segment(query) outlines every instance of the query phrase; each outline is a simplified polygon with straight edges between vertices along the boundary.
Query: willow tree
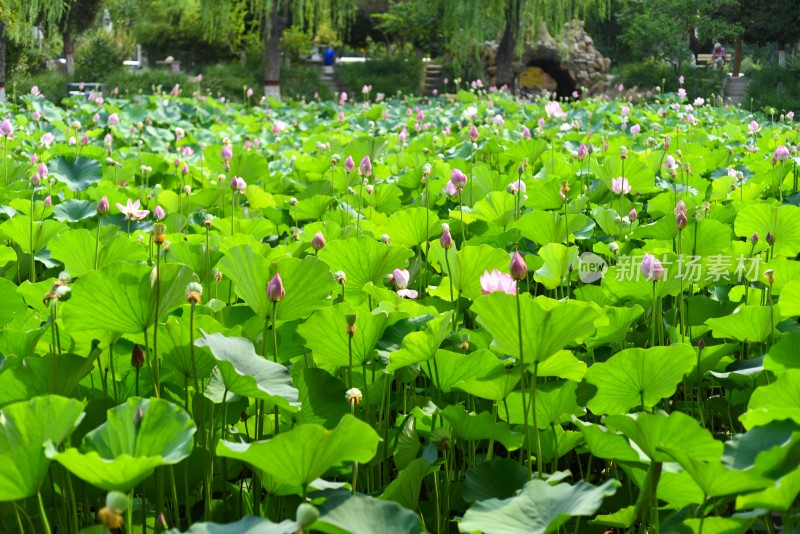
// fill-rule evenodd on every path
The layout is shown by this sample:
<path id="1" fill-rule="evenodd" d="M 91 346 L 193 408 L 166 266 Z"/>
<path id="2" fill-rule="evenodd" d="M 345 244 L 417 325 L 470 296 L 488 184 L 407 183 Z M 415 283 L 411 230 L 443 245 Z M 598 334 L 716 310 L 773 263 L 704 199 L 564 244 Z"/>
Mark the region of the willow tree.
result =
<path id="1" fill-rule="evenodd" d="M 280 98 L 280 73 L 281 59 L 280 40 L 283 33 L 290 25 L 313 33 L 323 23 L 343 33 L 354 18 L 356 11 L 355 0 L 202 0 L 203 14 L 207 35 L 211 38 L 221 35 L 229 35 L 233 31 L 260 31 L 264 46 L 264 95 L 270 97 Z M 231 22 L 240 19 L 233 15 L 243 13 L 244 9 L 255 23 L 231 29 Z"/>
<path id="2" fill-rule="evenodd" d="M 33 28 L 35 24 L 46 32 L 55 28 L 65 12 L 68 2 L 61 0 L 5 0 L 0 2 L 0 102 L 5 101 L 6 63 L 6 47 L 8 40 L 20 42 L 26 39 L 33 39 Z"/>
<path id="3" fill-rule="evenodd" d="M 455 69 L 460 70 L 482 60 L 484 42 L 501 36 L 496 56 L 497 84 L 515 88 L 516 78 L 513 67 L 515 55 L 520 54 L 526 41 L 534 40 L 540 28 L 544 27 L 557 38 L 561 34 L 564 23 L 576 18 L 584 17 L 590 11 L 602 14 L 611 7 L 607 0 L 445 0 L 443 27 L 447 35 L 449 50 L 453 56 Z"/>

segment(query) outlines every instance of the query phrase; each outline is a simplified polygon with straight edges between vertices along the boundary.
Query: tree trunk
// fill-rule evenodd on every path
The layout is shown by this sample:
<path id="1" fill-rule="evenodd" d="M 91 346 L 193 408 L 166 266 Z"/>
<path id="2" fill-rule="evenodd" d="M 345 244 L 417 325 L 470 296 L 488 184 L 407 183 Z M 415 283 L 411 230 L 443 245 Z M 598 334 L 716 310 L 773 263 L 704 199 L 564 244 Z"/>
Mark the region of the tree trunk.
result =
<path id="1" fill-rule="evenodd" d="M 742 59 L 742 43 L 743 39 L 741 35 L 737 37 L 735 47 L 735 58 L 733 68 L 732 77 L 737 78 L 740 74 Z"/>
<path id="2" fill-rule="evenodd" d="M 6 100 L 5 86 L 6 76 L 6 40 L 5 23 L 0 19 L 0 102 L 5 102 Z"/>
<path id="3" fill-rule="evenodd" d="M 63 38 L 64 44 L 64 51 L 66 62 L 66 66 L 67 74 L 70 76 L 74 75 L 74 60 L 73 47 L 72 30 L 70 26 L 67 26 L 64 32 Z"/>
<path id="4" fill-rule="evenodd" d="M 264 60 L 265 64 L 264 79 L 264 96 L 280 99 L 280 75 L 281 61 L 280 40 L 283 32 L 286 27 L 288 15 L 288 2 L 279 2 L 279 0 L 272 0 L 272 9 L 268 20 L 264 27 L 263 35 L 264 41 Z"/>
<path id="5" fill-rule="evenodd" d="M 506 11 L 506 24 L 503 36 L 497 50 L 496 57 L 496 84 L 499 88 L 506 84 L 512 92 L 516 92 L 516 80 L 513 67 L 514 55 L 520 18 L 521 0 L 507 0 Z"/>
<path id="6" fill-rule="evenodd" d="M 778 45 L 778 66 L 782 68 L 785 67 L 786 62 L 785 59 L 785 42 L 779 40 Z"/>

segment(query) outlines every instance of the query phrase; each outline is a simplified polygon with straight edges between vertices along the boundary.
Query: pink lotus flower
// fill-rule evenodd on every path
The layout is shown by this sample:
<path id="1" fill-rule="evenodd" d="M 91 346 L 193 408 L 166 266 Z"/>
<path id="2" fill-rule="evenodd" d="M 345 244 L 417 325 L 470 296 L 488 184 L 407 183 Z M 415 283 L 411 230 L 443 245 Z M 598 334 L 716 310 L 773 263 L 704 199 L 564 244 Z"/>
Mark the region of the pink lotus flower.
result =
<path id="1" fill-rule="evenodd" d="M 480 136 L 478 131 L 474 124 L 470 128 L 469 133 L 469 137 L 470 141 L 474 142 L 478 141 L 478 140 Z"/>
<path id="2" fill-rule="evenodd" d="M 522 137 L 525 139 L 530 139 L 531 137 L 531 133 L 529 129 L 530 128 L 524 127 L 522 133 Z"/>
<path id="3" fill-rule="evenodd" d="M 680 213 L 685 213 L 687 210 L 684 200 L 681 199 L 676 205 L 674 209 L 674 213 L 676 216 Z"/>
<path id="4" fill-rule="evenodd" d="M 623 177 L 619 177 L 612 180 L 612 192 L 621 195 L 630 193 L 631 189 L 627 179 Z"/>
<path id="5" fill-rule="evenodd" d="M 564 116 L 565 114 L 560 105 L 557 101 L 549 101 L 545 106 L 545 111 L 549 119 L 550 118 L 559 118 Z"/>
<path id="6" fill-rule="evenodd" d="M 635 208 L 630 210 L 628 217 L 630 222 L 632 222 L 636 221 L 638 215 L 636 210 Z"/>
<path id="7" fill-rule="evenodd" d="M 348 173 L 352 172 L 355 167 L 355 164 L 353 159 L 352 156 L 348 156 L 345 161 L 344 164 L 344 168 L 347 173 Z"/>
<path id="8" fill-rule="evenodd" d="M 681 86 L 684 82 L 684 76 L 682 75 L 678 77 L 679 84 L 681 84 Z"/>
<path id="9" fill-rule="evenodd" d="M 577 157 L 580 161 L 581 160 L 585 159 L 588 155 L 588 150 L 587 146 L 583 143 L 581 143 L 578 149 L 577 153 Z"/>
<path id="10" fill-rule="evenodd" d="M 49 174 L 49 170 L 46 164 L 47 163 L 42 162 L 38 164 L 37 172 L 41 177 L 45 177 Z"/>
<path id="11" fill-rule="evenodd" d="M 125 216 L 123 220 L 127 220 L 138 221 L 143 219 L 151 212 L 148 210 L 139 210 L 140 202 L 141 201 L 137 199 L 134 203 L 128 198 L 126 206 L 116 202 L 116 206 Z"/>
<path id="12" fill-rule="evenodd" d="M 520 179 L 510 183 L 506 188 L 507 192 L 513 195 L 519 192 L 526 193 L 526 186 L 525 182 Z"/>
<path id="13" fill-rule="evenodd" d="M 786 146 L 780 144 L 776 149 L 774 154 L 774 158 L 778 161 L 782 162 L 787 160 L 791 156 Z"/>
<path id="14" fill-rule="evenodd" d="M 759 124 L 755 121 L 751 121 L 748 126 L 748 131 L 750 135 L 754 135 L 756 133 L 760 130 L 760 128 Z"/>
<path id="15" fill-rule="evenodd" d="M 663 266 L 657 258 L 651 254 L 645 254 L 641 261 L 640 268 L 642 274 L 649 281 L 658 281 L 663 279 L 665 272 Z"/>
<path id="16" fill-rule="evenodd" d="M 394 269 L 392 273 L 392 278 L 396 286 L 398 295 L 405 298 L 414 299 L 418 297 L 418 291 L 407 289 L 408 284 L 410 280 L 410 276 L 408 270 Z"/>
<path id="17" fill-rule="evenodd" d="M 495 268 L 490 274 L 486 269 L 480 278 L 481 290 L 484 295 L 496 292 L 503 292 L 511 295 L 515 295 L 517 291 L 516 282 L 509 274 L 502 273 Z"/>
<path id="18" fill-rule="evenodd" d="M 679 88 L 677 93 L 680 98 L 682 99 L 686 97 L 687 95 L 686 91 L 683 87 Z"/>
<path id="19" fill-rule="evenodd" d="M 108 117 L 107 121 L 109 126 L 112 127 L 117 126 L 119 123 L 119 118 L 117 114 L 113 113 L 108 116 Z"/>
<path id="20" fill-rule="evenodd" d="M 493 123 L 496 127 L 501 128 L 503 127 L 504 123 L 503 117 L 500 115 L 495 115 L 493 118 Z"/>
<path id="21" fill-rule="evenodd" d="M 0 125 L 0 135 L 7 137 L 13 135 L 13 126 L 9 119 L 5 118 Z"/>
<path id="22" fill-rule="evenodd" d="M 629 115 L 630 111 L 630 107 L 626 105 L 624 107 L 623 105 L 620 111 L 622 116 L 625 117 Z"/>
<path id="23" fill-rule="evenodd" d="M 630 132 L 633 135 L 639 134 L 640 132 L 640 126 L 639 124 L 635 124 L 631 127 Z"/>
<path id="24" fill-rule="evenodd" d="M 40 140 L 41 142 L 45 147 L 45 148 L 49 149 L 52 143 L 54 142 L 55 138 L 53 134 L 49 132 L 47 132 L 42 136 Z"/>
<path id="25" fill-rule="evenodd" d="M 406 142 L 407 140 L 407 129 L 404 127 L 402 131 L 398 134 L 398 140 L 401 144 Z"/>
<path id="26" fill-rule="evenodd" d="M 154 211 L 154 217 L 156 221 L 160 221 L 164 219 L 166 217 L 166 213 L 160 205 L 157 205 Z"/>

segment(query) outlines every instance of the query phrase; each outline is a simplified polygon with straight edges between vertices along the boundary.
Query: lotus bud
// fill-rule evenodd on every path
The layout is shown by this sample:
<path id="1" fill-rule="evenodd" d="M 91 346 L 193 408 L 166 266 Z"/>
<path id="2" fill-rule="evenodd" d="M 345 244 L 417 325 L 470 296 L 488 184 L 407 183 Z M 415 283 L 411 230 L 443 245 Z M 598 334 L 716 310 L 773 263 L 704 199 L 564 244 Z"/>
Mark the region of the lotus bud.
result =
<path id="1" fill-rule="evenodd" d="M 764 277 L 767 282 L 771 285 L 775 283 L 774 271 L 771 269 L 766 269 L 764 273 Z"/>
<path id="2" fill-rule="evenodd" d="M 320 514 L 318 509 L 310 503 L 303 502 L 298 507 L 296 511 L 296 522 L 300 527 L 300 532 L 303 532 L 303 530 L 316 522 Z"/>
<path id="3" fill-rule="evenodd" d="M 166 213 L 160 205 L 155 207 L 154 214 L 154 218 L 158 221 L 162 220 L 166 217 Z"/>
<path id="4" fill-rule="evenodd" d="M 386 245 L 390 244 L 391 238 L 392 237 L 388 234 L 382 234 L 381 238 L 381 242 Z"/>
<path id="5" fill-rule="evenodd" d="M 323 233 L 319 230 L 313 237 L 311 242 L 312 248 L 316 251 L 321 250 L 325 245 L 325 239 Z"/>
<path id="6" fill-rule="evenodd" d="M 151 233 L 153 237 L 153 242 L 158 246 L 165 245 L 166 242 L 166 226 L 163 224 L 157 223 L 152 226 Z M 166 245 L 164 250 L 167 250 Z"/>
<path id="7" fill-rule="evenodd" d="M 270 302 L 276 303 L 281 301 L 285 295 L 285 290 L 279 273 L 276 273 L 274 277 L 270 280 L 267 286 L 267 296 Z"/>
<path id="8" fill-rule="evenodd" d="M 702 337 L 699 341 L 698 339 L 697 346 L 699 350 L 702 350 L 704 347 L 705 349 L 705 342 L 703 338 Z"/>
<path id="9" fill-rule="evenodd" d="M 353 314 L 349 314 L 344 316 L 347 324 L 346 332 L 352 337 L 356 331 L 356 327 L 357 315 Z"/>
<path id="10" fill-rule="evenodd" d="M 635 208 L 631 210 L 628 215 L 629 221 L 632 222 L 636 221 L 638 215 L 636 210 Z"/>
<path id="11" fill-rule="evenodd" d="M 612 254 L 617 255 L 619 254 L 620 249 L 619 245 L 615 242 L 611 242 L 609 245 L 609 249 Z"/>
<path id="12" fill-rule="evenodd" d="M 110 205 L 108 200 L 106 196 L 103 196 L 98 203 L 96 209 L 97 213 L 101 215 L 106 213 L 109 211 Z"/>
<path id="13" fill-rule="evenodd" d="M 758 234 L 757 232 L 752 235 L 750 240 L 752 245 L 754 246 L 758 244 L 759 238 Z"/>
<path id="14" fill-rule="evenodd" d="M 769 246 L 774 246 L 775 241 L 774 237 L 771 233 L 767 233 L 766 240 Z"/>
<path id="15" fill-rule="evenodd" d="M 222 281 L 223 277 L 222 272 L 218 269 L 214 269 L 213 273 L 213 277 L 216 283 L 220 283 Z"/>
<path id="16" fill-rule="evenodd" d="M 522 256 L 519 252 L 515 252 L 511 259 L 510 268 L 511 277 L 515 280 L 527 280 L 527 266 Z"/>
<path id="17" fill-rule="evenodd" d="M 621 159 L 627 159 L 628 155 L 627 149 L 625 146 L 621 146 L 620 149 L 619 154 Z"/>
<path id="18" fill-rule="evenodd" d="M 210 228 L 213 224 L 214 216 L 210 214 L 206 214 L 203 218 L 203 224 L 206 228 Z"/>
<path id="19" fill-rule="evenodd" d="M 200 303 L 202 296 L 203 292 L 203 288 L 201 284 L 197 282 L 191 282 L 187 285 L 186 292 L 186 301 L 193 305 Z"/>
<path id="20" fill-rule="evenodd" d="M 341 285 L 347 284 L 346 283 L 346 275 L 344 271 L 340 270 L 334 273 L 334 278 L 337 283 Z"/>
<path id="21" fill-rule="evenodd" d="M 131 360 L 131 366 L 137 369 L 141 368 L 145 363 L 145 358 L 144 353 L 142 349 L 138 344 L 134 344 L 132 351 Z"/>
<path id="22" fill-rule="evenodd" d="M 362 159 L 358 169 L 359 175 L 366 177 L 371 176 L 373 171 L 372 164 L 368 155 Z"/>
<path id="23" fill-rule="evenodd" d="M 351 407 L 354 407 L 359 405 L 362 399 L 362 395 L 361 391 L 357 388 L 352 388 L 347 390 L 345 396 L 346 400 Z"/>
<path id="24" fill-rule="evenodd" d="M 48 207 L 52 206 L 52 199 L 51 195 L 47 195 L 44 200 L 42 204 L 46 207 Z"/>
<path id="25" fill-rule="evenodd" d="M 685 228 L 688 222 L 685 211 L 681 211 L 677 214 L 676 218 L 675 225 L 678 230 L 681 230 Z"/>
<path id="26" fill-rule="evenodd" d="M 37 172 L 32 176 L 30 180 L 31 184 L 35 187 L 39 186 L 41 182 L 41 178 L 39 173 Z"/>
<path id="27" fill-rule="evenodd" d="M 443 224 L 442 227 L 443 233 L 440 239 L 440 245 L 445 249 L 449 249 L 453 247 L 454 241 L 448 224 Z"/>
<path id="28" fill-rule="evenodd" d="M 469 137 L 470 141 L 474 143 L 475 142 L 479 139 L 479 133 L 475 125 L 472 125 L 469 131 Z"/>

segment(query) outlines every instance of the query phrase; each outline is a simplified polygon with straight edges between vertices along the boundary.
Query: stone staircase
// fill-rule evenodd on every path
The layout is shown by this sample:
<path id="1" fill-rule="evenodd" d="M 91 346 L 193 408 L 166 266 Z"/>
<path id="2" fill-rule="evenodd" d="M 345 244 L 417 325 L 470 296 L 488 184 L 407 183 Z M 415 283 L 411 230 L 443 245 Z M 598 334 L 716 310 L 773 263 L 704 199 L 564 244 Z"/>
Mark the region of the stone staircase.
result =
<path id="1" fill-rule="evenodd" d="M 424 67 L 423 80 L 423 96 L 432 96 L 435 89 L 441 92 L 443 87 L 443 70 L 440 64 L 426 63 Z"/>
<path id="2" fill-rule="evenodd" d="M 320 66 L 320 81 L 331 90 L 334 99 L 338 99 L 340 93 L 340 89 L 337 83 L 332 69 L 327 69 L 323 66 Z"/>
<path id="3" fill-rule="evenodd" d="M 727 78 L 724 90 L 724 102 L 729 103 L 734 105 L 739 104 L 744 104 L 749 83 L 748 79 L 744 77 L 739 77 L 735 78 L 731 77 Z"/>

